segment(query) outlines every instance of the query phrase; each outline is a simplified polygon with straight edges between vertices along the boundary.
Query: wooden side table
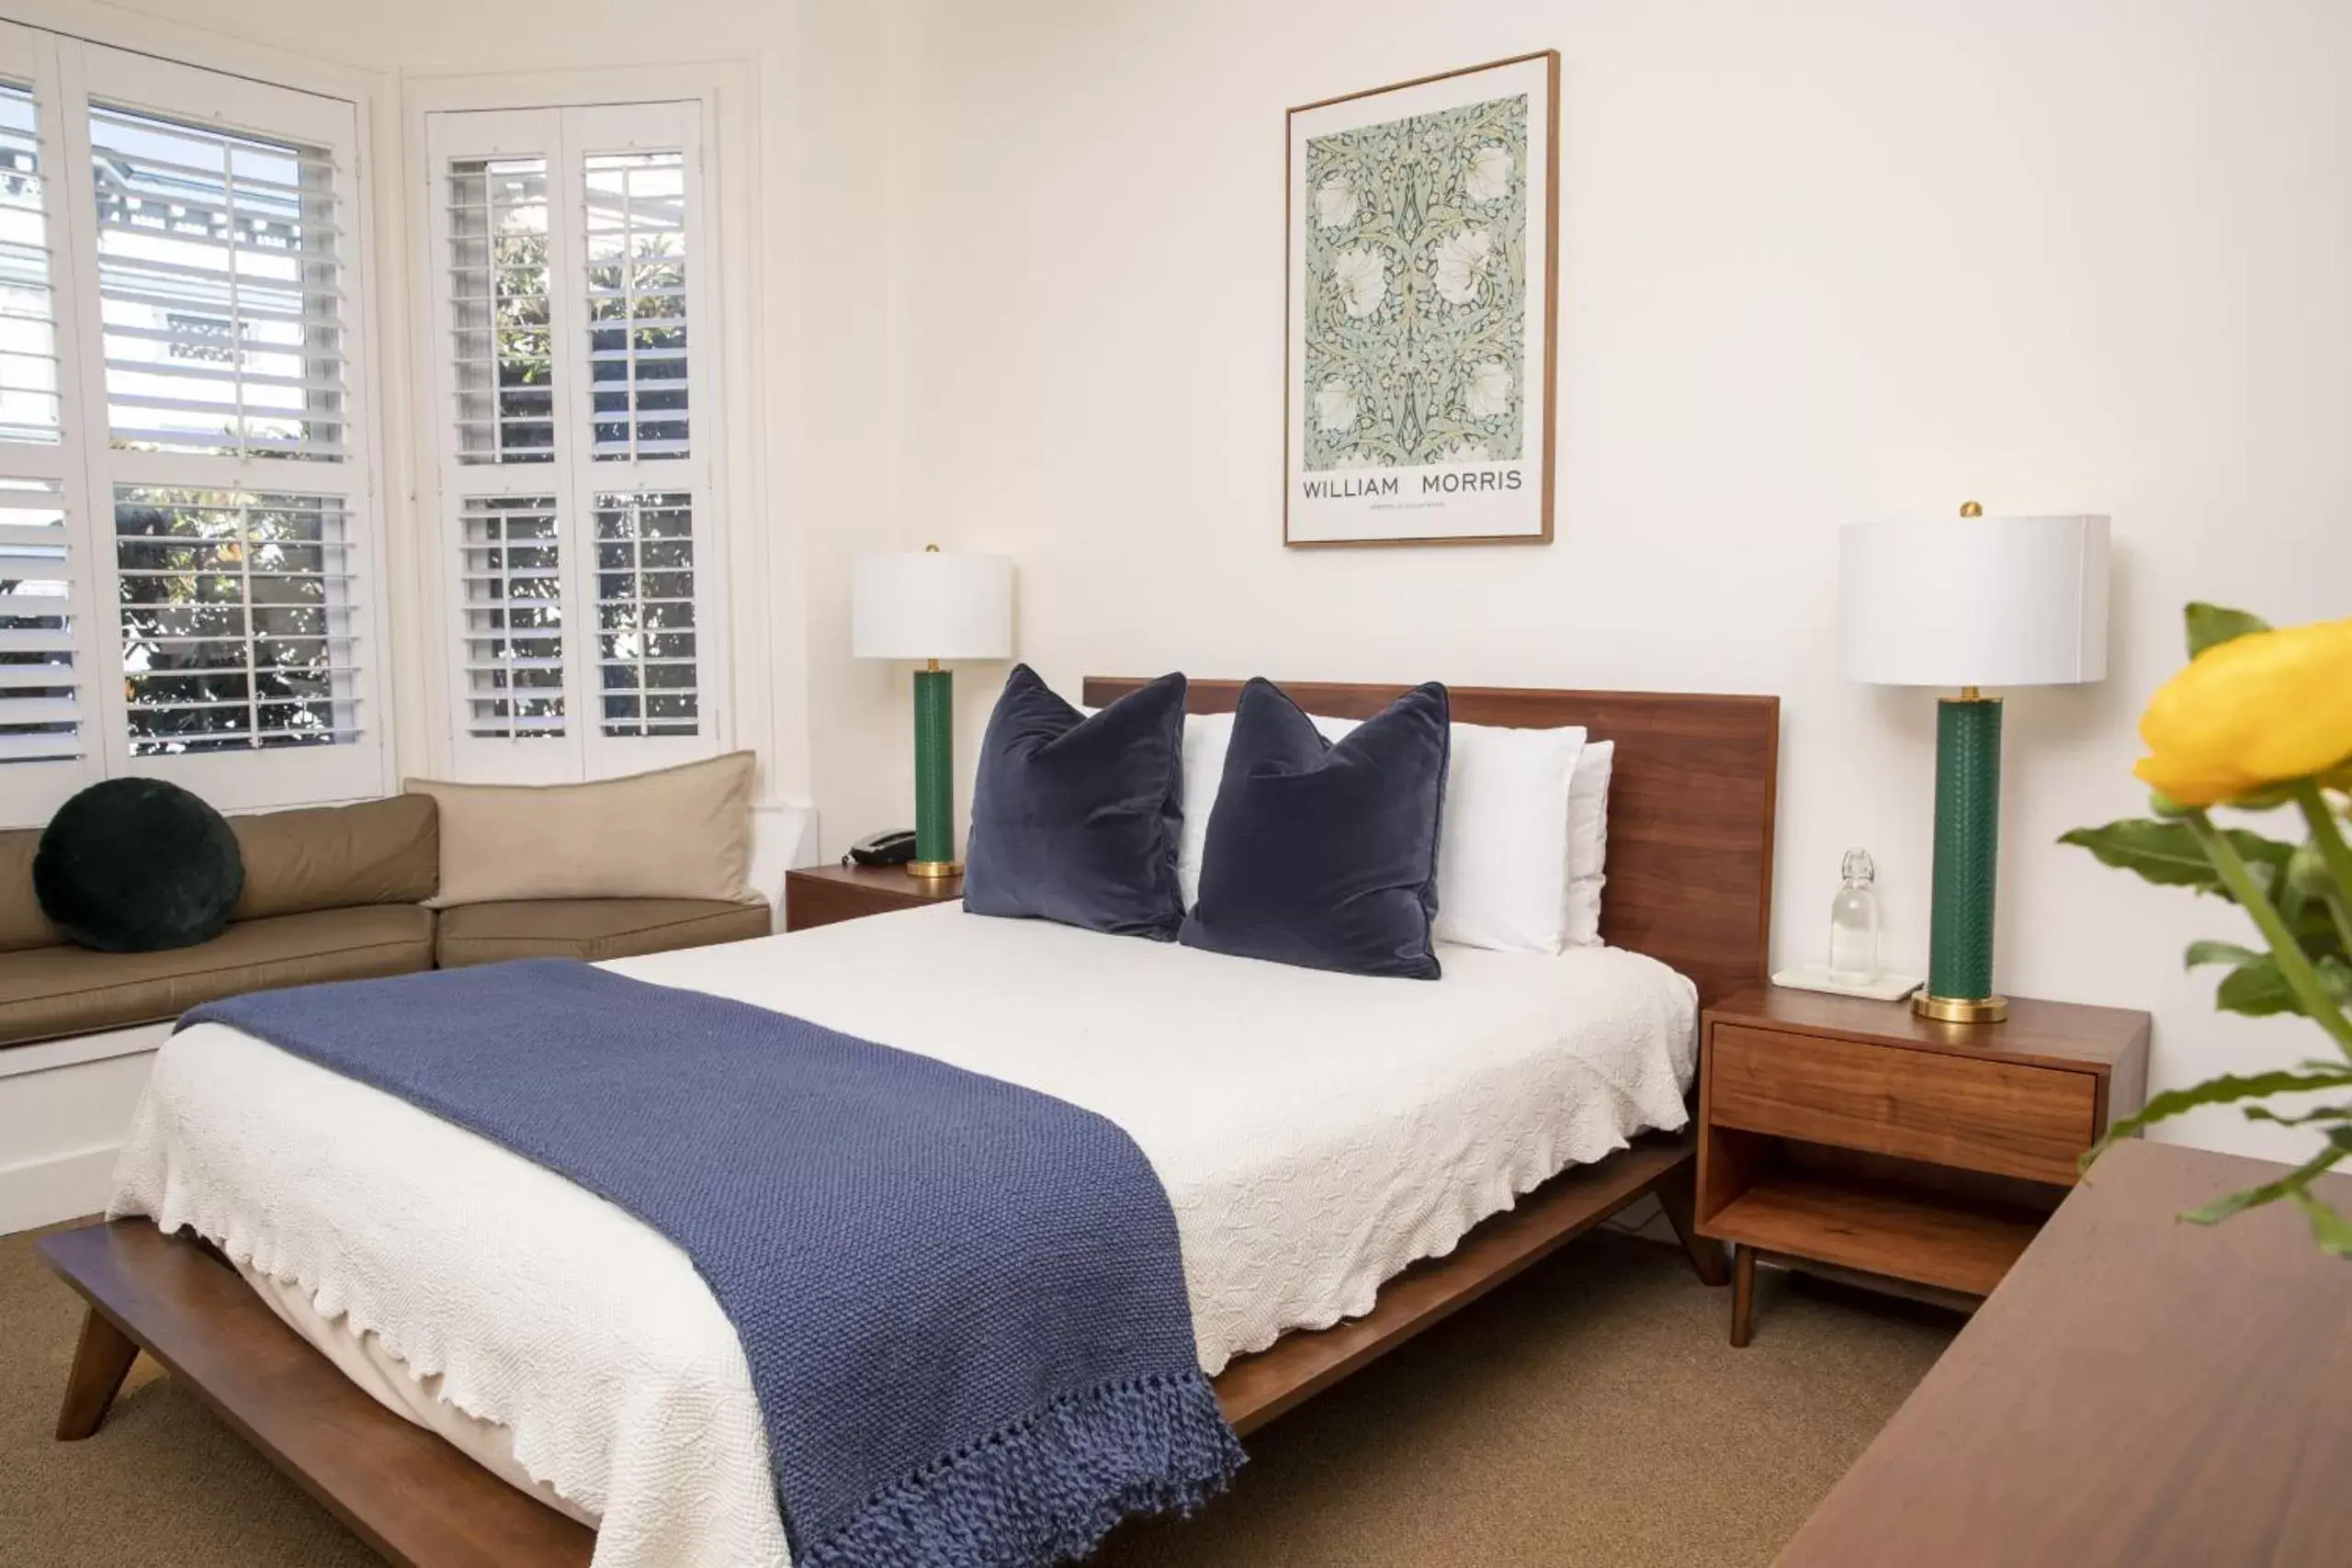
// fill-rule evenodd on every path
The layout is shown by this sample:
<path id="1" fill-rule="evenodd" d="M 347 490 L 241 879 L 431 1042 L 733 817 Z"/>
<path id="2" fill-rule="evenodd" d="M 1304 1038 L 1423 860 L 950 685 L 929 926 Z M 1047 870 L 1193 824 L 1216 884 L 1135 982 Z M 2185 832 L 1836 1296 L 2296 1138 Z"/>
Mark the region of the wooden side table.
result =
<path id="1" fill-rule="evenodd" d="M 1993 1290 L 2075 1183 L 2078 1157 L 2144 1097 L 2150 1018 L 2143 1012 L 2015 998 L 2004 1023 L 1946 1024 L 1917 1017 L 1907 1006 L 1770 987 L 1736 996 L 1703 1015 L 1697 1219 L 1702 1234 L 1734 1244 L 1733 1345 L 1747 1343 L 1758 1257 L 1934 1300 L 1972 1303 Z"/>
<path id="2" fill-rule="evenodd" d="M 963 892 L 962 874 L 931 880 L 910 875 L 902 867 L 848 864 L 793 869 L 786 874 L 785 895 L 785 931 L 795 931 L 866 916 L 960 899 Z"/>

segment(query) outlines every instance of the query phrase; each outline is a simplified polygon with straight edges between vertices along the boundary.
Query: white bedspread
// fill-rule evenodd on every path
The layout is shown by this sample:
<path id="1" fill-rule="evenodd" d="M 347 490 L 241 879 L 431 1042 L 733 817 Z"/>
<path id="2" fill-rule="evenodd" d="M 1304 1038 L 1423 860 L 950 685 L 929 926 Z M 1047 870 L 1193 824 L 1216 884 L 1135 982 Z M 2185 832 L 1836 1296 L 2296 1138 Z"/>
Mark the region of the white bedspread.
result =
<path id="1" fill-rule="evenodd" d="M 1599 947 L 1551 957 L 1445 947 L 1437 984 L 1341 976 L 1035 922 L 982 919 L 945 905 L 759 941 L 614 963 L 636 977 L 734 997 L 1054 1094 L 1112 1118 L 1135 1138 L 1167 1188 L 1179 1224 L 1201 1360 L 1208 1372 L 1296 1327 L 1321 1327 L 1370 1309 L 1380 1283 L 1570 1164 L 1598 1160 L 1641 1129 L 1679 1127 L 1695 1055 L 1695 995 L 1690 982 L 1648 958 Z M 604 1200 L 462 1129 L 222 1026 L 200 1025 L 166 1044 L 119 1168 L 112 1213 L 194 1226 L 252 1274 L 269 1278 L 466 1415 L 507 1428 L 514 1466 L 601 1523 L 596 1568 L 728 1568 L 787 1561 L 756 1405 L 736 1336 L 683 1252 Z"/>

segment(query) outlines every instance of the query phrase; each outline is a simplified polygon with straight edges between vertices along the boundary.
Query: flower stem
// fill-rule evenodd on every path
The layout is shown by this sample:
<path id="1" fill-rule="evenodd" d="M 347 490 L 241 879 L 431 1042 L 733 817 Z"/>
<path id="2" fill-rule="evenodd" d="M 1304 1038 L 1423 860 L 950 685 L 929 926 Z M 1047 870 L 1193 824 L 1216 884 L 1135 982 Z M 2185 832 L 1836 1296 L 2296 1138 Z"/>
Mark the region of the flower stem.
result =
<path id="1" fill-rule="evenodd" d="M 2352 849 L 2346 846 L 2328 803 L 2316 782 L 2306 779 L 2295 786 L 2293 794 L 2311 828 L 2312 839 L 2330 874 L 2325 899 L 2348 957 L 2352 957 Z"/>
<path id="2" fill-rule="evenodd" d="M 2202 808 L 2186 812 L 2184 818 L 2234 899 L 2247 911 L 2267 941 L 2279 971 L 2306 1013 L 2335 1039 L 2343 1054 L 2352 1057 L 2352 1027 L 2327 991 L 2307 954 L 2261 888 L 2228 836 L 2214 828 Z"/>

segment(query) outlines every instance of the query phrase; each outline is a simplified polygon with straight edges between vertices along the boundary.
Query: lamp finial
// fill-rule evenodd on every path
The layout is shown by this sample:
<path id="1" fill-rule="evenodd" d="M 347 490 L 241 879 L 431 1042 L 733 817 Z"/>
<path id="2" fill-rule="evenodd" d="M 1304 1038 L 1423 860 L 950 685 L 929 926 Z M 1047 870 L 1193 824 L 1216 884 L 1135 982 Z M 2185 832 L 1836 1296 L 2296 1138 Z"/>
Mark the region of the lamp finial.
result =
<path id="1" fill-rule="evenodd" d="M 1963 502 L 1960 509 L 1960 516 L 1963 518 L 1978 518 L 1983 516 L 1983 508 L 1976 501 Z"/>

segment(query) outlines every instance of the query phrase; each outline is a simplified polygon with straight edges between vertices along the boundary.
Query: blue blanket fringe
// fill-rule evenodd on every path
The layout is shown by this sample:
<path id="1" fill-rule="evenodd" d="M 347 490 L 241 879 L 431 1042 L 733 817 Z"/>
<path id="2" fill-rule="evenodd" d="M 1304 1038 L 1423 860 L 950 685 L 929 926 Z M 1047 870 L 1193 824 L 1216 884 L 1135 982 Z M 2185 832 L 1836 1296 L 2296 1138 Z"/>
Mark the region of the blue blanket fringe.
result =
<path id="1" fill-rule="evenodd" d="M 1209 1379 L 1196 1371 L 1108 1382 L 1084 1393 L 1062 1395 L 1033 1416 L 883 1489 L 836 1532 L 804 1548 L 797 1568 L 874 1568 L 876 1563 L 927 1568 L 991 1568 L 1069 1562 L 1086 1556 L 1115 1525 L 1134 1515 L 1175 1511 L 1188 1516 L 1227 1486 L 1247 1458 L 1223 1416 Z"/>

